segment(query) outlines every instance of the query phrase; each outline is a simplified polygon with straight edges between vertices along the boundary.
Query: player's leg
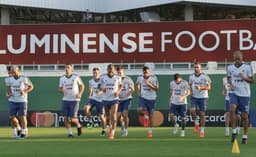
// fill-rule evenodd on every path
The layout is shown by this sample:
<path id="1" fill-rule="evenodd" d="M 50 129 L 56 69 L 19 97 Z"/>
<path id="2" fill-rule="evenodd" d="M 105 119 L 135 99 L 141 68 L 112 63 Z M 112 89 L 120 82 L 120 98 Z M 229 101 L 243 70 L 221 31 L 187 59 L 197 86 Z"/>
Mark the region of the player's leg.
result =
<path id="1" fill-rule="evenodd" d="M 21 133 L 20 138 L 24 139 L 28 133 L 27 122 L 27 102 L 19 102 L 17 103 L 19 107 L 18 114 L 19 117 L 21 121 Z"/>
<path id="2" fill-rule="evenodd" d="M 8 102 L 9 113 L 9 117 L 12 127 L 13 137 L 15 137 L 19 136 L 21 132 L 21 128 L 18 120 L 16 117 L 18 110 L 18 109 L 14 103 L 9 101 Z"/>
<path id="3" fill-rule="evenodd" d="M 184 137 L 185 135 L 186 120 L 187 105 L 185 103 L 184 105 L 180 105 L 179 116 L 180 114 L 181 120 L 181 137 Z"/>
<path id="4" fill-rule="evenodd" d="M 143 117 L 143 123 L 144 127 L 148 127 L 149 123 L 149 116 L 146 114 L 145 113 L 144 109 L 145 103 L 145 99 L 141 97 L 139 97 L 138 100 L 137 109 L 138 115 Z"/>
<path id="5" fill-rule="evenodd" d="M 235 139 L 237 136 L 236 121 L 237 123 L 236 118 L 236 112 L 238 101 L 237 96 L 234 94 L 229 94 L 230 98 L 230 120 L 232 129 L 232 133 L 231 142 L 233 143 Z"/>
<path id="6" fill-rule="evenodd" d="M 242 144 L 247 144 L 248 135 L 247 135 L 249 123 L 249 97 L 240 97 L 240 103 L 238 107 L 238 109 L 242 112 L 241 116 L 242 126 L 243 124 L 243 129 Z"/>
<path id="7" fill-rule="evenodd" d="M 178 131 L 178 126 L 177 128 L 178 125 L 176 123 L 176 115 L 175 117 L 176 109 L 176 105 L 172 104 L 170 104 L 169 115 L 170 122 L 171 126 L 173 126 L 174 127 L 173 132 L 173 134 L 176 134 Z"/>
<path id="8" fill-rule="evenodd" d="M 199 128 L 199 122 L 197 118 L 196 111 L 196 105 L 197 103 L 196 98 L 192 97 L 190 99 L 190 114 L 192 118 L 192 119 L 194 122 L 194 131 L 195 133 L 198 132 Z"/>
<path id="9" fill-rule="evenodd" d="M 13 136 L 16 137 L 20 135 L 21 133 L 21 129 L 18 118 L 14 115 L 9 117 L 11 122 L 11 124 L 13 131 Z"/>
<path id="10" fill-rule="evenodd" d="M 90 101 L 89 99 L 89 101 L 84 107 L 84 112 L 88 120 L 88 123 L 86 125 L 87 128 L 92 128 L 93 123 L 91 115 L 92 104 L 91 106 L 92 103 Z"/>
<path id="11" fill-rule="evenodd" d="M 124 136 L 128 136 L 128 132 L 129 120 L 129 114 L 128 116 L 129 109 L 131 105 L 131 101 L 132 103 L 131 99 L 127 100 L 126 100 L 123 107 L 122 115 L 124 123 Z"/>
<path id="12" fill-rule="evenodd" d="M 115 132 L 117 124 L 117 115 L 118 103 L 116 100 L 112 106 L 111 104 L 110 110 L 110 114 L 112 125 L 112 132 L 110 133 L 110 137 L 108 138 L 113 139 L 115 135 Z"/>
<path id="13" fill-rule="evenodd" d="M 205 127 L 206 121 L 205 117 L 206 107 L 207 101 L 208 99 L 206 98 L 202 98 L 204 99 L 201 99 L 199 103 L 200 117 L 201 126 L 200 127 L 200 138 L 204 138 L 205 134 Z"/>
<path id="14" fill-rule="evenodd" d="M 106 125 L 105 110 L 102 102 L 97 102 L 96 107 L 97 112 L 99 116 L 100 117 L 102 130 L 100 136 L 106 136 Z"/>
<path id="15" fill-rule="evenodd" d="M 226 100 L 225 105 L 225 136 L 228 137 L 230 133 L 229 132 L 230 118 L 230 105 L 228 100 Z"/>
<path id="16" fill-rule="evenodd" d="M 240 132 L 241 122 L 241 110 L 240 112 L 237 106 L 236 113 L 236 128 L 238 136 Z"/>
<path id="17" fill-rule="evenodd" d="M 64 118 L 64 123 L 67 130 L 68 137 L 73 137 L 73 134 L 71 126 L 71 118 L 69 116 L 69 109 L 70 111 L 69 106 L 69 101 L 62 101 L 62 115 Z"/>
<path id="18" fill-rule="evenodd" d="M 149 114 L 149 123 L 148 132 L 148 136 L 150 139 L 153 135 L 153 128 L 152 130 L 153 125 L 153 121 L 154 117 L 153 118 L 154 114 L 153 115 L 156 101 L 154 100 L 146 100 L 146 107 Z"/>
<path id="19" fill-rule="evenodd" d="M 122 114 L 124 101 L 120 101 L 118 107 L 117 115 L 117 119 L 119 120 L 121 127 L 121 136 L 125 135 L 124 134 L 124 118 Z"/>
<path id="20" fill-rule="evenodd" d="M 243 134 L 242 140 L 242 144 L 247 144 L 247 140 L 248 136 L 247 135 L 249 122 L 248 113 L 244 112 L 242 112 L 241 117 L 243 128 L 244 133 Z"/>
<path id="21" fill-rule="evenodd" d="M 75 124 L 77 128 L 77 134 L 79 137 L 82 133 L 82 126 L 79 121 L 77 117 L 78 112 L 79 108 L 79 102 L 77 101 L 72 101 L 70 105 L 70 109 L 69 116 L 71 119 L 71 123 Z"/>
<path id="22" fill-rule="evenodd" d="M 110 107 L 106 105 L 105 106 L 106 102 L 103 102 L 104 107 L 105 111 L 105 115 L 106 119 L 105 117 L 106 121 L 106 127 L 112 129 L 112 127 L 110 115 Z"/>
<path id="23" fill-rule="evenodd" d="M 128 136 L 128 131 L 129 121 L 128 110 L 126 109 L 124 109 L 122 113 L 123 117 L 123 124 L 122 124 L 124 127 L 124 136 Z"/>

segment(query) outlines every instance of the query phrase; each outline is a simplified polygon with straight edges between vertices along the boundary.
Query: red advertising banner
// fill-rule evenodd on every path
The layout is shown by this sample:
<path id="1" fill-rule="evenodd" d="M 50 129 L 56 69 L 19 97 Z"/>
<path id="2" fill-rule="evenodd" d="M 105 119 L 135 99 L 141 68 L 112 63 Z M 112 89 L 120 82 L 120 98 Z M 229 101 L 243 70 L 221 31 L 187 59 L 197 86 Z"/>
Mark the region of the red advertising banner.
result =
<path id="1" fill-rule="evenodd" d="M 126 62 L 190 62 L 196 59 L 202 62 L 211 61 L 232 61 L 232 55 L 234 51 L 241 50 L 244 54 L 244 60 L 249 61 L 256 60 L 255 50 L 256 51 L 256 20 L 236 20 L 234 21 L 209 21 L 187 22 L 170 22 L 148 23 L 103 24 L 67 24 L 45 25 L 8 25 L 0 26 L 0 64 L 52 64 L 79 63 Z"/>

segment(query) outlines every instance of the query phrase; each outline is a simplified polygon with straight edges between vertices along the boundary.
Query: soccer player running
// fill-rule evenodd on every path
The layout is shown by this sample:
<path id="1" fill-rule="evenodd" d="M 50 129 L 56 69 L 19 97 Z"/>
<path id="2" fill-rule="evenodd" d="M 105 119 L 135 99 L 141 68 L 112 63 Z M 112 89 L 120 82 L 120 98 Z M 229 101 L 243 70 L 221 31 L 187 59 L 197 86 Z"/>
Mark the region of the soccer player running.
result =
<path id="1" fill-rule="evenodd" d="M 16 137 L 20 136 L 21 132 L 21 128 L 19 122 L 19 120 L 17 118 L 17 112 L 16 115 L 13 115 L 8 118 L 10 119 L 13 133 L 13 137 Z M 13 71 L 11 66 L 7 66 L 8 77 L 6 77 L 4 81 L 7 88 L 8 87 L 9 85 L 9 78 L 10 80 L 13 76 Z M 11 93 L 9 93 L 8 89 L 7 89 L 6 96 L 8 99 L 11 95 Z"/>
<path id="2" fill-rule="evenodd" d="M 77 115 L 79 107 L 79 103 L 85 87 L 83 82 L 80 77 L 76 74 L 73 74 L 73 68 L 71 64 L 66 64 L 65 67 L 65 75 L 61 76 L 59 80 L 59 90 L 62 94 L 63 92 L 62 105 L 62 114 L 64 117 L 64 122 L 68 133 L 68 137 L 73 137 L 72 129 L 71 127 L 71 123 L 74 123 L 77 127 L 77 134 L 79 137 L 82 133 L 82 127 L 78 120 Z"/>
<path id="3" fill-rule="evenodd" d="M 119 95 L 122 89 L 122 82 L 121 77 L 115 74 L 115 68 L 113 64 L 109 64 L 107 68 L 107 74 L 102 75 L 100 78 L 101 91 L 103 92 L 102 97 L 102 102 L 105 108 L 105 109 L 109 110 L 109 114 L 111 123 L 109 135 L 109 139 L 114 139 L 117 121 L 117 114 L 119 99 Z"/>
<path id="4" fill-rule="evenodd" d="M 190 94 L 190 89 L 189 85 L 187 81 L 183 80 L 179 73 L 174 75 L 174 81 L 173 79 L 170 83 L 170 106 L 169 115 L 171 122 L 172 125 L 174 125 L 174 128 L 173 133 L 176 134 L 178 130 L 178 127 L 177 118 L 179 118 L 174 116 L 178 115 L 176 116 L 181 116 L 181 126 L 182 128 L 180 136 L 183 137 L 185 136 L 185 130 L 186 120 L 185 122 L 187 107 L 187 96 L 191 95 Z"/>
<path id="5" fill-rule="evenodd" d="M 128 136 L 128 130 L 129 122 L 128 111 L 131 105 L 132 99 L 132 94 L 134 91 L 134 83 L 132 79 L 128 76 L 126 76 L 124 72 L 124 68 L 121 66 L 120 65 L 117 69 L 118 74 L 121 78 L 122 80 L 123 86 L 122 90 L 119 95 L 119 99 L 120 99 L 118 107 L 118 117 L 122 117 L 121 125 L 121 136 Z"/>
<path id="6" fill-rule="evenodd" d="M 7 91 L 8 100 L 9 106 L 9 117 L 11 117 L 12 123 L 14 126 L 15 124 L 17 128 L 19 123 L 16 118 L 17 114 L 21 122 L 21 132 L 19 136 L 19 138 L 23 139 L 28 135 L 27 120 L 27 113 L 28 93 L 32 91 L 33 89 L 33 85 L 29 78 L 22 75 L 21 76 L 20 68 L 16 65 L 15 65 L 11 67 L 12 74 L 13 76 L 6 79 Z"/>
<path id="7" fill-rule="evenodd" d="M 248 125 L 248 119 L 249 107 L 251 91 L 250 90 L 250 83 L 254 83 L 254 78 L 252 68 L 250 65 L 243 63 L 243 56 L 242 52 L 238 51 L 234 52 L 234 64 L 229 65 L 227 71 L 227 76 L 232 78 L 231 79 L 230 81 L 231 85 L 235 88 L 232 94 L 230 94 L 230 104 L 231 108 L 230 109 L 230 113 L 232 132 L 232 137 L 231 142 L 235 142 L 234 141 L 237 136 L 236 122 L 237 122 L 236 110 L 238 109 L 241 113 L 241 118 L 243 126 L 243 129 L 244 133 L 242 137 L 242 144 L 247 144 L 247 140 L 248 136 L 247 137 Z"/>
<path id="8" fill-rule="evenodd" d="M 156 103 L 157 93 L 156 93 L 159 88 L 158 80 L 156 76 L 150 74 L 150 68 L 146 66 L 144 66 L 143 69 L 143 75 L 139 76 L 138 77 L 136 83 L 137 92 L 138 96 L 138 106 L 137 110 L 139 115 L 144 117 L 144 126 L 147 127 L 148 127 L 148 136 L 150 139 L 153 135 L 152 130 L 153 118 L 153 114 Z M 144 111 L 144 106 L 148 112 L 148 116 Z"/>
<path id="9" fill-rule="evenodd" d="M 199 119 L 198 121 L 196 112 L 197 106 L 199 107 L 200 115 L 200 121 L 201 125 L 200 128 L 200 132 L 199 136 L 200 138 L 204 138 L 205 136 L 205 114 L 207 106 L 208 94 L 208 92 L 211 88 L 211 80 L 208 75 L 202 72 L 202 67 L 201 63 L 197 62 L 195 62 L 194 65 L 194 73 L 189 76 L 189 83 L 191 91 L 190 104 L 190 113 L 194 122 L 194 131 L 195 133 L 199 131 Z"/>
<path id="10" fill-rule="evenodd" d="M 95 67 L 94 69 L 93 67 L 93 78 L 89 80 L 89 90 L 88 88 L 89 95 L 87 104 L 84 106 L 84 110 L 85 114 L 89 120 L 89 122 L 87 125 L 88 128 L 91 128 L 93 123 L 91 115 L 91 112 L 94 107 L 96 108 L 97 112 L 99 115 L 101 122 L 102 130 L 100 136 L 104 136 L 106 135 L 105 126 L 106 128 L 105 112 L 104 107 L 102 103 L 102 97 L 99 91 L 100 89 L 100 72 L 99 68 Z"/>

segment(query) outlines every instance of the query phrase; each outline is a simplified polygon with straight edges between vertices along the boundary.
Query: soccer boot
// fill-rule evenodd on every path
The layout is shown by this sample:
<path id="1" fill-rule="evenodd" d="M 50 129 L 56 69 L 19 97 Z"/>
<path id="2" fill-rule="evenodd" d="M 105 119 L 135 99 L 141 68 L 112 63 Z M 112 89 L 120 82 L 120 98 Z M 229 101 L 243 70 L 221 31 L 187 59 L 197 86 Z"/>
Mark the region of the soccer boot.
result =
<path id="1" fill-rule="evenodd" d="M 82 132 L 82 127 L 81 125 L 78 129 L 77 127 L 77 136 L 81 136 Z"/>

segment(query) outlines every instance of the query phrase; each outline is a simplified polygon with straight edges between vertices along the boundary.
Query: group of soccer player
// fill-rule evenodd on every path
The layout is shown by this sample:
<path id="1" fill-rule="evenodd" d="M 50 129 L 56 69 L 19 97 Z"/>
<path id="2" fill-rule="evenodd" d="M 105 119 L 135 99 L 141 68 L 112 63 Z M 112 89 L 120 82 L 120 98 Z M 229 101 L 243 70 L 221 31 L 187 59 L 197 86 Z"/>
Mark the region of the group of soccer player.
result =
<path id="1" fill-rule="evenodd" d="M 109 139 L 114 139 L 118 119 L 120 120 L 122 136 L 128 136 L 129 117 L 128 113 L 131 105 L 133 92 L 136 90 L 138 95 L 137 108 L 138 114 L 144 118 L 144 126 L 148 127 L 147 135 L 150 139 L 153 135 L 153 118 L 159 86 L 158 80 L 156 76 L 152 75 L 148 66 L 144 66 L 142 70 L 143 74 L 137 77 L 136 86 L 130 77 L 125 75 L 124 69 L 121 65 L 116 69 L 113 64 L 108 64 L 106 74 L 101 74 L 100 69 L 96 67 L 92 69 L 93 78 L 89 80 L 88 95 L 88 99 L 84 106 L 84 112 L 89 120 L 87 127 L 91 127 L 93 123 L 91 113 L 92 109 L 95 108 L 100 118 L 102 129 L 100 135 L 106 137 L 106 126 L 109 125 Z M 205 138 L 205 115 L 208 97 L 208 92 L 211 88 L 211 80 L 209 76 L 202 72 L 202 65 L 198 62 L 194 62 L 194 72 L 189 77 L 189 81 L 182 79 L 181 75 L 177 73 L 174 75 L 174 79 L 170 81 L 170 91 L 169 114 L 172 126 L 174 126 L 173 133 L 177 133 L 179 124 L 181 127 L 181 137 L 185 136 L 186 117 L 187 105 L 187 97 L 190 96 L 190 113 L 194 122 L 194 132 L 199 132 L 199 138 Z M 223 80 L 224 89 L 222 94 L 226 96 L 226 131 L 225 135 L 229 137 L 229 118 L 231 122 L 232 132 L 232 143 L 238 134 L 237 123 L 240 116 L 244 129 L 244 133 L 242 137 L 242 143 L 247 144 L 248 117 L 250 98 L 250 83 L 254 82 L 253 72 L 251 66 L 243 62 L 243 53 L 237 50 L 234 54 L 234 64 L 229 65 L 227 69 L 227 75 Z M 6 96 L 8 97 L 9 115 L 13 130 L 13 135 L 22 139 L 28 136 L 27 121 L 27 94 L 33 90 L 33 85 L 29 78 L 21 75 L 20 70 L 18 66 L 8 67 L 9 76 L 5 80 L 7 88 Z M 67 131 L 68 137 L 73 137 L 71 123 L 75 124 L 77 128 L 77 134 L 79 137 L 82 133 L 82 126 L 77 117 L 80 100 L 85 90 L 85 86 L 79 75 L 73 73 L 73 68 L 71 64 L 66 64 L 65 69 L 65 74 L 59 78 L 59 91 L 63 93 L 62 104 L 62 113 Z M 177 116 L 181 116 L 181 122 L 178 124 Z M 197 118 L 197 109 L 199 109 L 200 118 Z"/>
<path id="2" fill-rule="evenodd" d="M 134 87 L 134 83 L 131 78 L 125 75 L 123 67 L 119 66 L 116 74 L 116 69 L 113 64 L 109 64 L 107 68 L 107 73 L 101 75 L 99 67 L 93 68 L 93 78 L 89 82 L 89 96 L 87 102 L 84 107 L 84 111 L 89 120 L 87 127 L 91 127 L 93 122 L 91 118 L 91 112 L 94 107 L 99 115 L 101 122 L 102 130 L 100 134 L 102 136 L 106 136 L 106 128 L 107 122 L 109 125 L 109 139 L 114 139 L 118 119 L 122 119 L 121 126 L 122 124 L 121 136 L 128 136 L 128 128 L 129 122 L 128 111 L 131 105 L 132 98 L 132 94 L 135 90 Z M 79 102 L 82 95 L 84 91 L 84 85 L 81 79 L 78 75 L 72 73 L 72 65 L 68 64 L 66 66 L 66 74 L 60 78 L 59 87 L 59 91 L 63 93 L 62 110 L 62 114 L 64 118 L 65 125 L 68 133 L 68 137 L 73 137 L 73 135 L 71 127 L 71 123 L 74 123 L 77 127 L 77 134 L 79 137 L 82 133 L 82 128 L 81 124 L 77 121 L 77 114 L 79 107 Z M 143 75 L 138 77 L 136 85 L 138 92 L 139 99 L 138 102 L 138 113 L 144 116 L 149 122 L 148 136 L 152 138 L 152 118 L 154 109 L 156 102 L 156 92 L 158 88 L 158 81 L 156 76 L 151 75 L 149 67 L 144 66 L 143 71 Z M 147 107 L 148 115 L 144 111 L 144 107 Z"/>
<path id="3" fill-rule="evenodd" d="M 248 132 L 249 118 L 248 118 L 250 103 L 250 98 L 251 94 L 250 89 L 250 84 L 254 82 L 254 78 L 252 68 L 249 64 L 244 63 L 243 59 L 243 55 L 241 51 L 236 51 L 233 56 L 235 62 L 227 67 L 227 75 L 223 79 L 223 89 L 222 93 L 225 97 L 226 101 L 225 108 L 225 125 L 226 127 L 225 132 L 225 136 L 229 136 L 229 123 L 231 123 L 232 131 L 231 142 L 233 143 L 237 137 L 239 133 L 240 127 L 240 123 L 242 123 L 243 129 L 242 144 L 247 144 L 248 137 L 247 132 Z M 205 117 L 206 105 L 208 98 L 208 92 L 211 88 L 211 81 L 208 75 L 204 74 L 201 70 L 201 63 L 194 63 L 194 73 L 189 76 L 189 81 L 188 83 L 181 78 L 179 74 L 174 74 L 174 80 L 170 84 L 170 91 L 171 95 L 170 100 L 171 104 L 170 113 L 170 117 L 171 121 L 174 125 L 173 133 L 177 133 L 177 127 L 179 126 L 175 120 L 175 111 L 181 118 L 181 125 L 182 129 L 181 132 L 181 136 L 185 136 L 185 132 L 184 130 L 185 124 L 186 106 L 187 102 L 186 97 L 190 95 L 190 113 L 194 122 L 194 132 L 198 131 L 200 125 L 200 132 L 199 137 L 201 138 L 205 137 Z M 200 112 L 200 124 L 198 119 L 196 117 L 196 107 L 198 107 Z"/>

